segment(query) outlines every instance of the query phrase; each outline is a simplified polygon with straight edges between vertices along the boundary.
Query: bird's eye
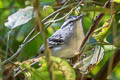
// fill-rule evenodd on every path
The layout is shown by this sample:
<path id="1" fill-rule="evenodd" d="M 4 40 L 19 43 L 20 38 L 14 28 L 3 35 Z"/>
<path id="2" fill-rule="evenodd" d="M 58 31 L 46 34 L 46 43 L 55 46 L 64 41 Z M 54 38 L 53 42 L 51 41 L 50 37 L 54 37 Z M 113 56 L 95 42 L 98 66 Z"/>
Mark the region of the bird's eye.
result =
<path id="1" fill-rule="evenodd" d="M 5 22 L 8 22 L 8 20 L 7 18 Z"/>
<path id="2" fill-rule="evenodd" d="M 44 50 L 41 50 L 42 55 L 44 52 Z"/>

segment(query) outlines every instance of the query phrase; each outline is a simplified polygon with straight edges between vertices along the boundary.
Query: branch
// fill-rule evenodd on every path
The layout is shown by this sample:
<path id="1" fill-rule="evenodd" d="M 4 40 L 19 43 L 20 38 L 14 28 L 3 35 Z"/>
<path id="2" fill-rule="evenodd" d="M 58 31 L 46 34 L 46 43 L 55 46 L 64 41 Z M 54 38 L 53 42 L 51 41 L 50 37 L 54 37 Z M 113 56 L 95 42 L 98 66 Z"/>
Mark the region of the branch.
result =
<path id="1" fill-rule="evenodd" d="M 59 9 L 55 11 L 46 17 L 42 20 L 40 21 L 42 22 L 46 22 L 46 20 L 47 20 L 53 16 L 57 13 L 73 5 L 76 5 L 76 3 L 73 3 L 65 6 L 63 6 Z"/>
<path id="2" fill-rule="evenodd" d="M 93 23 L 89 29 L 80 47 L 78 51 L 79 51 L 79 55 L 78 55 L 79 57 L 82 53 L 85 45 L 87 41 L 96 28 L 99 22 L 102 18 L 104 15 L 104 13 L 101 13 L 97 16 L 96 17 L 93 22 Z M 105 3 L 104 8 L 108 8 L 110 6 L 111 2 L 111 0 L 109 0 Z"/>
<path id="3" fill-rule="evenodd" d="M 93 20 L 93 24 L 91 26 L 88 31 L 82 43 L 80 46 L 79 50 L 78 50 L 79 54 L 77 56 L 73 57 L 73 60 L 71 61 L 74 63 L 79 59 L 80 56 L 83 53 L 84 47 L 87 42 L 89 38 L 92 34 L 94 31 L 96 29 L 99 22 L 102 18 L 104 16 L 104 13 L 101 13 L 98 16 L 96 16 L 96 18 Z M 104 5 L 104 8 L 107 8 L 110 7 L 110 5 L 112 0 L 108 0 Z M 78 77 L 78 79 L 81 79 L 81 77 Z M 104 80 L 99 77 L 100 80 Z M 84 76 L 84 75 L 83 76 Z M 84 78 L 84 77 L 83 77 Z M 95 80 L 96 80 L 96 79 Z"/>
<path id="4" fill-rule="evenodd" d="M 36 15 L 36 20 L 38 21 L 36 21 L 38 26 L 36 27 L 38 27 L 40 32 L 43 39 L 43 40 L 45 47 L 45 55 L 48 68 L 48 69 L 50 80 L 54 80 L 54 77 L 52 69 L 52 62 L 50 58 L 50 51 L 48 45 L 46 36 L 44 26 L 41 21 L 41 15 L 39 9 L 40 11 L 39 2 L 38 0 L 33 0 L 33 4 L 34 10 L 35 11 L 37 16 Z"/>
<path id="5" fill-rule="evenodd" d="M 28 39 L 30 35 L 32 34 L 32 32 L 34 31 L 34 29 L 33 30 L 31 30 L 31 32 L 28 34 L 27 37 L 24 39 L 23 43 L 21 45 L 19 45 L 19 47 L 16 52 L 9 58 L 3 61 L 2 63 L 2 65 L 7 64 L 8 62 L 10 62 L 19 55 L 20 51 L 23 49 L 26 44 L 30 43 L 31 41 L 35 39 L 38 35 L 40 35 L 40 32 L 37 33 L 36 35 L 29 39 L 29 40 Z M 41 22 L 45 22 L 48 19 L 53 16 L 53 15 L 56 14 L 57 12 L 59 12 L 65 9 L 65 8 L 68 8 L 69 6 L 76 4 L 76 3 L 70 4 L 70 5 L 66 5 L 67 4 L 67 2 L 61 8 L 50 14 L 51 14 L 42 20 Z M 44 28 L 47 28 L 48 26 Z M 65 5 L 66 5 L 66 6 Z M 27 40 L 28 40 L 28 41 Z"/>

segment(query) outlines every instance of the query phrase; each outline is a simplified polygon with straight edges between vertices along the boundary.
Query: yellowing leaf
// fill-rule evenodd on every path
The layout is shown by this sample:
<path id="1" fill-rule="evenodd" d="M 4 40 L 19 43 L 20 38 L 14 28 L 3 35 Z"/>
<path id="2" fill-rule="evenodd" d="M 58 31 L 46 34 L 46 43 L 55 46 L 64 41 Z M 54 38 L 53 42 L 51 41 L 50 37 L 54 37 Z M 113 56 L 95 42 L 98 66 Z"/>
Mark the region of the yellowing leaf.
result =
<path id="1" fill-rule="evenodd" d="M 94 31 L 94 34 L 92 35 L 96 41 L 101 42 L 102 42 L 107 34 L 107 33 L 110 29 L 111 25 L 111 21 L 113 20 L 108 19 L 103 25 L 102 27 Z"/>

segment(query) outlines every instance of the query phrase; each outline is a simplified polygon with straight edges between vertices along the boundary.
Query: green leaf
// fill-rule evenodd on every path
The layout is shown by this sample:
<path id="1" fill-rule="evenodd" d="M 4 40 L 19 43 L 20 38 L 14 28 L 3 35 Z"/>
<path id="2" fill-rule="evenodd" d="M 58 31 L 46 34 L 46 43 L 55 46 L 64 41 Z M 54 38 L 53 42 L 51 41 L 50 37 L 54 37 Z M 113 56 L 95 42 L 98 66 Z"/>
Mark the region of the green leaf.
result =
<path id="1" fill-rule="evenodd" d="M 42 16 L 42 17 L 46 17 L 47 16 L 51 13 L 55 11 L 54 10 L 51 6 L 43 6 L 45 7 L 41 8 L 40 12 Z"/>
<path id="2" fill-rule="evenodd" d="M 23 68 L 27 71 L 25 72 L 24 73 L 27 79 L 28 77 L 28 80 L 50 80 L 48 69 L 47 63 L 45 57 L 40 57 L 42 58 L 37 58 L 33 60 L 34 59 L 32 59 L 28 61 L 26 61 L 21 64 L 21 68 L 23 69 Z M 71 66 L 65 61 L 59 58 L 54 57 L 50 57 L 51 61 L 52 61 L 52 65 L 51 68 L 55 79 L 53 80 L 75 80 L 75 73 Z M 37 65 L 40 65 L 40 67 L 36 69 L 34 66 L 33 68 L 34 64 L 31 68 L 30 66 L 31 62 L 33 63 L 33 61 L 37 61 L 40 63 Z"/>
<path id="3" fill-rule="evenodd" d="M 1 0 L 0 1 L 0 8 L 3 8 L 3 4 Z"/>
<path id="4" fill-rule="evenodd" d="M 39 36 L 33 40 L 25 46 L 23 50 L 22 50 L 20 54 L 17 58 L 18 61 L 21 61 L 26 60 L 34 56 L 35 56 L 35 54 L 39 48 L 40 47 L 40 43 L 41 39 L 40 41 L 40 36 Z"/>
<path id="5" fill-rule="evenodd" d="M 96 41 L 101 42 L 103 41 L 107 34 L 110 29 L 112 21 L 111 19 L 108 19 L 103 25 L 102 27 L 95 30 L 92 36 L 93 36 Z"/>

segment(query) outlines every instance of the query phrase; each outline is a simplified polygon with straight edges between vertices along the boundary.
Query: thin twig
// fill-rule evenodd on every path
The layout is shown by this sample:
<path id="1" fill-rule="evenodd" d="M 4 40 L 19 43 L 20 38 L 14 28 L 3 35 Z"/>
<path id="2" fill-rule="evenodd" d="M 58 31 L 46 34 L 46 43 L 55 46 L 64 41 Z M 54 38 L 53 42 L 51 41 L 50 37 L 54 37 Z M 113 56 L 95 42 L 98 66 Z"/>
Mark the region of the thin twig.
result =
<path id="1" fill-rule="evenodd" d="M 37 14 L 36 18 L 39 30 L 41 33 L 41 35 L 43 39 L 45 47 L 45 51 L 46 61 L 48 66 L 48 70 L 50 78 L 50 80 L 54 80 L 54 77 L 52 69 L 52 62 L 50 58 L 50 53 L 48 45 L 47 40 L 45 33 L 44 29 L 45 31 L 44 26 L 41 21 L 41 19 L 40 10 L 39 12 L 40 8 L 38 3 L 40 2 L 37 0 L 33 0 L 33 5 L 35 12 L 36 10 L 36 16 Z"/>
<path id="2" fill-rule="evenodd" d="M 7 38 L 7 42 L 6 53 L 6 60 L 8 56 L 9 42 L 10 35 L 12 31 L 12 30 L 9 30 Z"/>
<path id="3" fill-rule="evenodd" d="M 25 45 L 29 43 L 33 40 L 38 36 L 40 35 L 40 32 L 39 32 L 31 38 L 27 41 L 25 41 L 27 42 L 23 44 Z"/>
<path id="4" fill-rule="evenodd" d="M 52 20 L 55 20 L 60 13 L 57 13 L 53 18 Z M 49 23 L 44 27 L 47 28 L 53 23 Z"/>
<path id="5" fill-rule="evenodd" d="M 110 74 L 112 71 L 112 67 L 114 60 L 113 62 L 114 58 L 115 55 L 114 55 L 112 56 L 111 56 L 108 67 L 107 75 L 111 75 Z M 112 25 L 112 29 L 113 41 L 113 46 L 115 44 L 116 40 L 115 41 L 117 32 L 117 27 L 114 25 Z M 115 24 L 113 23 L 114 21 L 114 15 L 111 13 L 111 17 L 112 21 L 111 23 Z M 111 6 L 111 11 L 113 10 L 114 3 L 112 3 Z M 114 54 L 114 49 L 113 52 Z M 108 77 L 109 79 L 109 76 Z"/>
<path id="6" fill-rule="evenodd" d="M 100 13 L 93 22 L 92 26 L 91 26 L 86 35 L 79 49 L 79 55 L 81 55 L 84 49 L 84 47 L 87 41 L 96 28 L 98 24 L 99 20 L 100 21 L 104 14 L 102 13 Z"/>
<path id="7" fill-rule="evenodd" d="M 44 22 L 57 13 L 67 8 L 72 5 L 76 4 L 77 3 L 73 3 L 68 5 L 67 5 L 63 7 L 62 7 L 59 9 L 55 11 L 48 16 L 44 18 L 41 22 Z"/>
<path id="8" fill-rule="evenodd" d="M 73 7 L 66 15 L 58 19 L 49 21 L 45 23 L 45 24 L 58 22 L 59 21 L 63 19 L 71 14 L 82 2 L 83 1 L 80 1 L 77 6 Z"/>
<path id="9" fill-rule="evenodd" d="M 2 62 L 2 65 L 6 64 L 10 61 L 14 59 L 19 53 L 21 51 L 25 44 L 24 44 L 20 45 L 21 46 L 17 49 L 16 53 L 14 53 L 11 57 L 7 59 Z"/>
<path id="10" fill-rule="evenodd" d="M 55 20 L 60 13 L 59 11 L 57 14 L 56 12 L 56 14 L 53 18 L 52 20 Z M 65 3 L 61 8 L 67 5 L 67 3 L 71 0 L 69 0 L 66 2 Z M 52 23 L 48 23 L 46 26 L 46 28 L 50 26 L 53 22 Z M 45 26 L 45 23 L 44 24 Z"/>
<path id="11" fill-rule="evenodd" d="M 84 49 L 84 47 L 89 38 L 96 28 L 98 24 L 102 17 L 103 17 L 104 13 L 101 13 L 97 16 L 96 17 L 93 22 L 93 23 L 87 33 L 79 49 L 79 57 L 81 55 Z M 105 3 L 104 8 L 109 7 L 111 0 L 109 0 Z"/>
<path id="12" fill-rule="evenodd" d="M 39 35 L 40 35 L 40 32 L 37 33 L 37 34 L 32 37 L 32 38 L 27 41 L 26 40 L 27 40 L 29 36 L 25 37 L 27 38 L 22 42 L 26 44 L 30 42 L 34 39 Z M 23 70 L 21 70 L 19 71 L 15 74 L 15 77 L 20 74 Z M 53 20 L 57 18 L 56 17 L 61 13 L 57 13 L 53 18 Z M 35 61 L 35 62 L 30 64 L 30 66 L 31 66 L 37 63 L 39 61 Z M 45 28 L 46 28 L 53 23 L 50 23 L 46 25 Z M 69 0 L 63 5 L 64 7 L 69 1 Z M 28 34 L 29 35 L 34 31 L 34 29 Z"/>
<path id="13" fill-rule="evenodd" d="M 24 44 L 33 32 L 34 32 L 35 28 L 35 26 L 25 38 L 23 42 Z"/>
<path id="14" fill-rule="evenodd" d="M 39 35 L 40 35 L 40 32 L 37 33 L 37 34 L 30 39 L 24 43 L 20 45 L 16 52 L 9 58 L 2 62 L 4 63 L 1 64 L 5 64 L 12 60 L 17 56 L 18 56 L 20 52 L 24 47 L 25 45 L 29 43 L 33 40 Z"/>
<path id="15" fill-rule="evenodd" d="M 45 25 L 48 24 L 49 26 L 50 23 L 54 23 L 59 21 L 70 15 L 73 11 L 73 10 L 77 8 L 75 7 L 73 8 L 64 16 L 60 18 L 55 20 L 56 16 L 57 15 L 59 15 L 59 13 L 57 14 L 55 16 L 52 20 L 44 23 Z M 70 1 L 68 0 L 68 1 L 60 8 L 64 8 L 64 6 Z M 76 5 L 79 6 L 79 5 L 80 4 Z"/>
<path id="16" fill-rule="evenodd" d="M 49 21 L 44 24 L 54 23 L 59 21 L 70 15 L 73 11 L 75 9 L 72 8 L 66 15 L 58 19 Z"/>
<path id="17" fill-rule="evenodd" d="M 24 48 L 24 46 L 33 40 L 40 34 L 40 32 L 37 33 L 36 35 L 31 38 L 31 39 L 28 40 L 28 41 L 26 41 L 28 39 L 26 38 L 26 40 L 24 41 L 25 43 L 21 44 L 17 50 L 11 57 L 3 61 L 2 64 L 5 64 L 14 59 L 16 56 L 18 56 L 21 50 Z M 73 3 L 73 4 L 68 5 L 57 10 L 49 15 L 50 15 L 43 19 L 41 22 L 44 22 L 55 14 L 72 5 L 76 4 L 76 3 Z M 46 28 L 49 27 L 47 26 Z M 30 33 L 29 33 L 30 34 Z M 25 41 L 26 41 L 26 42 Z"/>

